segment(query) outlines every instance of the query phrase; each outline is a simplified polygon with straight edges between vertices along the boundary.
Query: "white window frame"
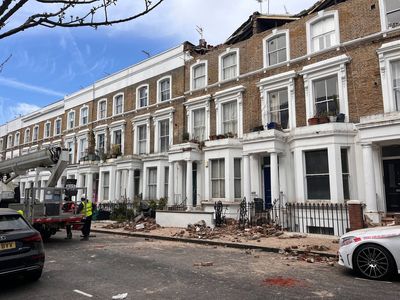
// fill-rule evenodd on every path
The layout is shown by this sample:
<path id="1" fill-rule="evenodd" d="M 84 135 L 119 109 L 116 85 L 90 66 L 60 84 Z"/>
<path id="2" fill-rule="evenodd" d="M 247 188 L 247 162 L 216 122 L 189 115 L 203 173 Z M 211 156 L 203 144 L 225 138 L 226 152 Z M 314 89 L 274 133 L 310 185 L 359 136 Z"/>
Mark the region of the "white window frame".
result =
<path id="1" fill-rule="evenodd" d="M 31 132 L 30 128 L 26 128 L 24 132 L 24 144 L 31 142 Z M 27 133 L 28 131 L 28 135 Z"/>
<path id="2" fill-rule="evenodd" d="M 236 101 L 237 105 L 237 137 L 242 139 L 243 135 L 243 91 L 246 89 L 242 86 L 237 86 L 232 88 L 218 92 L 214 94 L 215 101 L 216 117 L 216 134 L 223 134 L 223 112 L 222 105 L 229 102 Z"/>
<path id="3" fill-rule="evenodd" d="M 136 88 L 136 109 L 139 109 L 150 106 L 149 105 L 149 84 L 142 84 Z M 140 91 L 142 88 L 146 88 L 147 90 L 147 92 L 146 105 L 142 106 L 140 104 L 140 99 L 141 101 L 140 95 Z"/>
<path id="4" fill-rule="evenodd" d="M 62 120 L 59 116 L 54 122 L 54 136 L 57 136 L 62 134 Z M 57 122 L 60 122 L 60 131 L 58 134 L 57 131 Z"/>
<path id="5" fill-rule="evenodd" d="M 15 133 L 14 138 L 14 147 L 19 146 L 20 142 L 20 133 L 19 131 Z"/>
<path id="6" fill-rule="evenodd" d="M 305 195 L 305 199 L 309 202 L 314 203 L 312 202 L 325 201 L 332 201 L 332 188 L 335 188 L 332 186 L 331 169 L 330 153 L 329 148 L 317 148 L 315 149 L 308 149 L 303 151 L 304 171 L 304 175 Z M 313 176 L 328 176 L 329 188 L 329 198 L 327 199 L 309 199 L 308 195 L 307 183 L 308 177 L 312 177 Z M 326 151 L 328 166 L 328 172 L 326 173 L 310 174 L 309 176 L 307 173 L 307 169 L 306 152 L 312 152 L 315 151 Z"/>
<path id="7" fill-rule="evenodd" d="M 82 140 L 86 140 L 86 148 L 88 147 L 88 137 L 85 135 L 84 135 L 77 138 L 78 147 L 77 158 L 77 162 L 79 162 L 82 158 L 83 157 L 82 155 L 86 149 L 83 149 L 82 148 Z"/>
<path id="8" fill-rule="evenodd" d="M 389 28 L 388 19 L 387 21 L 386 12 L 386 8 L 385 1 L 383 0 L 379 0 L 380 13 L 381 27 L 381 31 L 389 31 L 400 27 L 400 23 L 399 26 Z"/>
<path id="9" fill-rule="evenodd" d="M 210 159 L 210 166 L 209 170 L 210 174 L 209 176 L 210 180 L 210 193 L 211 199 L 225 199 L 227 196 L 228 191 L 226 189 L 227 174 L 226 171 L 226 164 L 228 163 L 226 158 L 222 157 L 223 158 L 216 158 Z M 222 160 L 224 163 L 224 167 L 222 168 L 224 171 L 224 177 L 219 176 L 214 178 L 212 172 L 212 164 L 216 162 L 218 161 L 218 167 L 220 167 L 220 163 Z M 224 183 L 219 187 L 223 186 L 224 188 L 224 194 L 222 198 L 221 191 L 219 191 L 220 195 L 219 196 L 221 197 L 213 197 L 213 181 L 217 181 L 220 183 Z M 220 168 L 218 170 L 219 174 L 220 169 Z M 229 178 L 229 173 L 228 176 Z"/>
<path id="10" fill-rule="evenodd" d="M 350 62 L 350 58 L 344 54 L 339 56 L 338 56 L 322 61 L 306 66 L 303 69 L 299 74 L 303 76 L 306 102 L 306 121 L 316 115 L 314 99 L 314 90 L 313 85 L 314 81 L 335 75 L 338 77 L 339 110 L 339 113 L 345 113 L 345 122 L 349 121 L 348 93 L 347 84 L 346 64 Z"/>
<path id="11" fill-rule="evenodd" d="M 269 103 L 268 94 L 271 92 L 284 89 L 288 89 L 288 103 L 289 115 L 288 130 L 296 128 L 296 122 L 295 99 L 295 86 L 294 79 L 297 75 L 295 71 L 291 71 L 284 73 L 280 74 L 261 79 L 258 85 L 260 89 L 261 99 L 261 113 L 262 121 L 264 126 L 271 122 L 269 119 Z"/>
<path id="12" fill-rule="evenodd" d="M 207 95 L 196 98 L 190 99 L 186 102 L 183 104 L 186 106 L 187 120 L 187 131 L 189 134 L 191 140 L 195 137 L 193 135 L 194 131 L 194 124 L 193 111 L 200 109 L 205 109 L 205 140 L 209 139 L 210 133 L 210 105 L 211 95 Z"/>
<path id="13" fill-rule="evenodd" d="M 327 11 L 322 10 L 318 12 L 318 15 L 311 19 L 306 22 L 307 47 L 307 53 L 310 54 L 325 51 L 332 48 L 337 48 L 340 44 L 341 39 L 340 38 L 339 16 L 338 12 L 337 10 Z M 326 48 L 315 51 L 313 49 L 312 45 L 311 30 L 313 25 L 326 18 L 328 18 L 332 17 L 333 15 L 335 27 L 335 35 L 336 43 Z"/>
<path id="14" fill-rule="evenodd" d="M 97 107 L 97 120 L 102 120 L 107 119 L 107 100 L 105 97 L 104 99 L 100 99 L 98 102 Z M 100 105 L 103 103 L 105 103 L 105 116 L 103 117 L 101 117 Z"/>
<path id="15" fill-rule="evenodd" d="M 173 99 L 172 92 L 172 76 L 168 75 L 161 78 L 157 81 L 157 102 L 160 103 L 167 102 Z M 163 100 L 162 102 L 161 93 L 161 85 L 162 81 L 167 80 L 165 79 L 169 79 L 170 83 L 170 95 L 169 99 Z"/>
<path id="16" fill-rule="evenodd" d="M 7 148 L 12 148 L 13 146 L 13 135 L 11 134 L 9 134 L 7 138 Z"/>
<path id="17" fill-rule="evenodd" d="M 104 142 L 104 153 L 108 152 L 107 151 L 107 143 L 108 139 L 107 130 L 108 126 L 104 124 L 105 125 L 100 125 L 94 128 L 93 130 L 95 137 L 96 150 L 98 150 L 99 152 L 98 137 L 100 134 L 104 134 L 105 139 Z"/>
<path id="18" fill-rule="evenodd" d="M 67 115 L 67 127 L 68 129 L 72 129 L 75 128 L 75 121 L 76 119 L 75 110 L 70 110 Z M 73 116 L 73 120 L 72 118 L 73 126 L 71 126 L 71 125 L 71 113 Z"/>
<path id="19" fill-rule="evenodd" d="M 107 146 L 105 145 L 107 145 L 106 141 L 107 141 L 106 133 L 103 131 L 101 132 L 97 132 L 95 135 L 96 150 L 100 153 L 104 153 L 105 154 L 107 150 Z M 102 148 L 103 152 L 99 151 L 101 150 L 99 143 L 99 136 L 100 136 L 103 135 L 104 137 L 104 147 Z"/>
<path id="20" fill-rule="evenodd" d="M 400 40 L 395 41 L 383 44 L 377 51 L 379 59 L 380 71 L 382 86 L 383 104 L 385 113 L 394 112 L 396 111 L 395 99 L 393 91 L 393 78 L 392 74 L 391 63 L 396 61 L 400 61 Z"/>
<path id="21" fill-rule="evenodd" d="M 38 141 L 39 139 L 39 125 L 35 125 L 33 128 L 32 135 L 32 142 Z M 36 140 L 35 137 L 35 130 L 37 134 Z"/>
<path id="22" fill-rule="evenodd" d="M 89 124 L 89 107 L 86 105 L 85 105 L 80 108 L 80 126 L 85 126 Z M 87 122 L 85 123 L 83 122 L 83 118 L 82 111 L 86 109 L 87 111 Z"/>
<path id="23" fill-rule="evenodd" d="M 51 137 L 51 123 L 52 122 L 48 121 L 44 123 L 43 134 L 44 139 Z M 48 127 L 48 132 L 47 129 L 47 125 Z"/>
<path id="24" fill-rule="evenodd" d="M 273 29 L 272 34 L 269 35 L 262 40 L 263 46 L 263 62 L 264 68 L 266 68 L 272 66 L 278 66 L 286 63 L 291 60 L 290 59 L 290 41 L 289 30 L 281 30 Z M 268 42 L 273 39 L 277 38 L 283 35 L 284 35 L 286 40 L 286 61 L 277 63 L 272 65 L 271 65 L 269 61 Z"/>
<path id="25" fill-rule="evenodd" d="M 159 179 L 158 181 L 158 176 L 162 175 L 160 174 L 159 173 L 159 168 L 154 166 L 152 166 L 147 168 L 146 189 L 147 193 L 147 200 L 154 200 L 158 197 L 157 196 L 159 193 L 158 189 L 160 188 L 158 185 Z M 151 170 L 156 172 L 156 177 L 155 175 L 156 181 L 154 182 L 150 182 L 150 172 Z M 155 191 L 155 199 L 152 199 L 150 196 L 150 186 L 154 187 Z"/>
<path id="26" fill-rule="evenodd" d="M 72 147 L 71 151 L 72 155 L 71 164 L 74 164 L 75 162 L 75 153 L 76 143 L 74 138 L 67 138 L 64 143 L 66 149 L 67 148 L 68 150 L 69 143 L 72 143 Z"/>
<path id="27" fill-rule="evenodd" d="M 124 93 L 120 92 L 122 93 L 119 93 L 113 96 L 113 116 L 122 115 L 124 112 Z M 119 113 L 117 113 L 117 105 L 116 101 L 119 96 L 122 96 L 122 105 L 121 112 Z"/>
<path id="28" fill-rule="evenodd" d="M 120 130 L 121 130 L 121 154 L 124 155 L 125 151 L 124 153 L 125 147 L 124 148 L 125 140 L 125 130 L 126 122 L 125 120 L 121 120 L 119 121 L 114 122 L 110 124 L 109 125 L 109 129 L 111 140 L 111 148 L 115 143 L 114 139 L 115 137 L 114 132 Z"/>
<path id="29" fill-rule="evenodd" d="M 191 65 L 190 70 L 190 90 L 197 90 L 206 88 L 208 85 L 208 61 L 206 60 L 197 60 L 195 64 Z M 205 85 L 201 87 L 196 87 L 195 89 L 194 82 L 195 78 L 194 77 L 194 70 L 201 65 L 204 65 L 205 69 Z"/>
<path id="30" fill-rule="evenodd" d="M 153 114 L 154 134 L 154 152 L 156 153 L 160 153 L 160 144 L 159 146 L 160 137 L 159 122 L 165 120 L 169 120 L 169 149 L 173 143 L 173 115 L 175 111 L 175 109 L 171 107 L 157 111 Z"/>
<path id="31" fill-rule="evenodd" d="M 146 126 L 146 151 L 145 155 L 150 153 L 150 121 L 151 115 L 149 114 L 144 114 L 146 115 L 141 115 L 136 117 L 132 119 L 133 133 L 134 133 L 133 144 L 134 154 L 139 155 L 139 148 L 138 144 L 139 142 L 138 127 L 141 126 Z"/>
<path id="32" fill-rule="evenodd" d="M 223 52 L 223 53 L 219 55 L 218 63 L 219 65 L 219 73 L 218 77 L 220 82 L 223 81 L 237 80 L 240 75 L 240 53 L 238 48 L 232 48 L 234 49 L 228 48 Z M 236 53 L 236 76 L 228 79 L 223 79 L 223 68 L 222 70 L 223 65 L 222 62 L 224 57 L 229 55 L 233 53 Z"/>

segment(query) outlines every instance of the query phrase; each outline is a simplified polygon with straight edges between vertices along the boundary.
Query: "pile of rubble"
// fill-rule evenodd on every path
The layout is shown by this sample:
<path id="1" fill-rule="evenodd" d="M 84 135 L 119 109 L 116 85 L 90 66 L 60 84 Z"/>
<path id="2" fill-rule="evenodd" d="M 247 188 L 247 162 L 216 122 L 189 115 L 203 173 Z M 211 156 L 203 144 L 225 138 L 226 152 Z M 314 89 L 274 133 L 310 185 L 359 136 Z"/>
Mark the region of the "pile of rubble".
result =
<path id="1" fill-rule="evenodd" d="M 334 257 L 329 257 L 313 252 L 315 251 L 322 252 L 330 250 L 330 248 L 326 246 L 322 245 L 315 245 L 313 246 L 305 246 L 305 250 L 299 251 L 299 246 L 294 246 L 288 247 L 279 251 L 279 253 L 284 255 L 283 259 L 286 260 L 294 261 L 298 260 L 303 261 L 310 263 L 320 262 L 325 263 L 333 267 L 337 259 Z"/>
<path id="2" fill-rule="evenodd" d="M 205 221 L 202 220 L 194 224 L 189 224 L 186 229 L 176 233 L 171 236 L 176 237 L 182 237 L 202 239 L 208 239 L 210 240 L 223 237 L 232 239 L 232 242 L 242 242 L 242 239 L 249 241 L 250 240 L 255 240 L 259 241 L 261 238 L 272 237 L 277 237 L 285 235 L 278 227 L 270 225 L 256 226 L 258 227 L 240 229 L 236 220 L 231 219 L 227 219 L 227 223 L 220 227 L 212 228 L 206 225 Z"/>
<path id="3" fill-rule="evenodd" d="M 160 228 L 160 227 L 153 218 L 145 217 L 141 214 L 134 218 L 133 221 L 127 221 L 115 223 L 108 224 L 104 226 L 103 227 L 103 228 L 108 229 L 117 229 L 122 228 L 125 230 L 133 232 L 137 231 L 146 232 Z"/>

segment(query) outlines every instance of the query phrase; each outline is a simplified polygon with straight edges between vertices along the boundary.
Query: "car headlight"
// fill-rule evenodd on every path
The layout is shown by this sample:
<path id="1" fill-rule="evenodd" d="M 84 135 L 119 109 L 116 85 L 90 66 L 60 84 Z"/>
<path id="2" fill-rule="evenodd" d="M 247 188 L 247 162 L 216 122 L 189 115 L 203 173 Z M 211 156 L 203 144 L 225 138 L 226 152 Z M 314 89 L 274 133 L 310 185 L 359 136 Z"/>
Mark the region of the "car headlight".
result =
<path id="1" fill-rule="evenodd" d="M 355 237 L 353 236 L 349 236 L 347 237 L 341 238 L 339 244 L 340 244 L 340 248 L 341 247 L 351 244 L 354 241 Z"/>

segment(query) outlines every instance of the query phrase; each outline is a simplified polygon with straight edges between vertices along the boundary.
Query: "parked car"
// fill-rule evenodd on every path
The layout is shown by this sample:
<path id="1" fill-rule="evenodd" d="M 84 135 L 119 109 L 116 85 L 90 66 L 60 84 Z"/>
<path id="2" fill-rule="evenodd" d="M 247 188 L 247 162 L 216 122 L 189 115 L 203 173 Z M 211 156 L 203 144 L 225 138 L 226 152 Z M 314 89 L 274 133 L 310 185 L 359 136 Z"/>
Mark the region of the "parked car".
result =
<path id="1" fill-rule="evenodd" d="M 38 280 L 41 276 L 44 265 L 45 255 L 42 238 L 39 232 L 32 227 L 24 217 L 14 210 L 5 208 L 0 208 L 0 276 L 8 276 L 16 274 L 22 274 L 32 280 Z"/>
<path id="2" fill-rule="evenodd" d="M 375 279 L 379 280 L 388 279 L 394 275 L 400 273 L 400 226 L 390 226 L 386 227 L 377 227 L 352 231 L 345 234 L 340 238 L 339 260 L 338 264 L 354 270 L 364 277 L 371 279 Z"/>

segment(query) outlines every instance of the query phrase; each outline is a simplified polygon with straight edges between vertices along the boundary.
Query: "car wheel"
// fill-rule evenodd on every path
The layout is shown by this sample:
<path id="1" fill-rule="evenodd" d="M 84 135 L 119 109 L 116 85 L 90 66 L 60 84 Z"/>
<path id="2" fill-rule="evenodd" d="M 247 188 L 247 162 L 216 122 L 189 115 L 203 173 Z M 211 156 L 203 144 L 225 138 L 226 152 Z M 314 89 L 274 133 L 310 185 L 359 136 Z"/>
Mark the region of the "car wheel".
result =
<path id="1" fill-rule="evenodd" d="M 375 279 L 379 280 L 386 279 L 390 278 L 394 273 L 395 269 L 395 262 L 392 256 L 388 250 L 381 246 L 373 244 L 366 244 L 359 247 L 354 254 L 353 259 L 353 263 L 354 269 L 358 272 L 364 277 L 371 279 Z"/>
<path id="2" fill-rule="evenodd" d="M 39 280 L 42 274 L 43 269 L 39 269 L 39 270 L 30 271 L 26 274 L 26 278 L 30 281 L 35 281 Z"/>

